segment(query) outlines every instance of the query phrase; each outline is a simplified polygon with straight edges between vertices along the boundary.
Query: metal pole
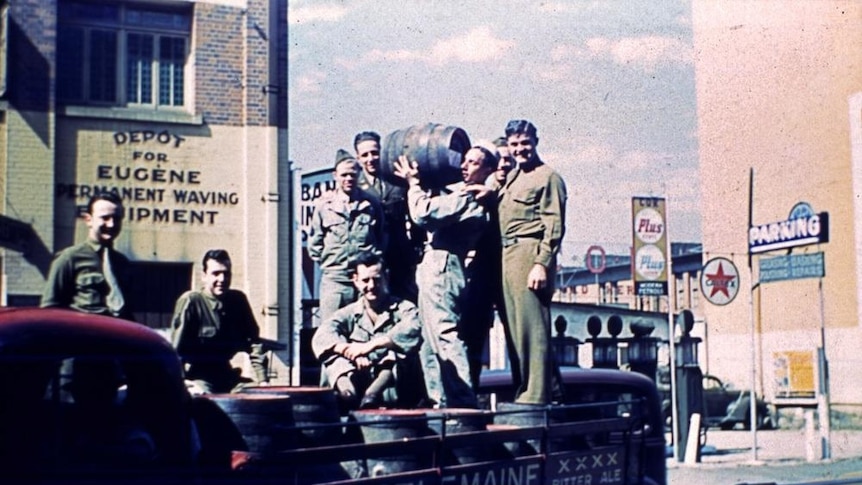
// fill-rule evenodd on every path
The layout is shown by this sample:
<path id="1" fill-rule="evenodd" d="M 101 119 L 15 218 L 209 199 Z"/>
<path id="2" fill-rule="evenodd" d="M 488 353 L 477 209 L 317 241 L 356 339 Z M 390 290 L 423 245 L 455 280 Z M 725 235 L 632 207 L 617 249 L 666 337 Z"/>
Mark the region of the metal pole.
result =
<path id="1" fill-rule="evenodd" d="M 750 320 L 750 330 L 751 346 L 750 365 L 751 369 L 750 376 L 750 415 L 752 447 L 752 460 L 757 462 L 758 458 L 757 451 L 758 447 L 757 440 L 756 409 L 756 399 L 754 391 L 756 384 L 756 353 L 755 344 L 756 340 L 755 329 L 754 306 L 753 300 L 754 298 L 754 292 L 758 285 L 754 283 L 753 272 L 750 267 L 749 275 L 751 283 L 749 298 Z"/>
<path id="2" fill-rule="evenodd" d="M 597 305 L 601 305 L 601 289 L 599 285 L 599 275 L 598 273 L 594 273 L 595 278 L 595 282 L 597 290 Z"/>
<path id="3" fill-rule="evenodd" d="M 818 413 L 820 428 L 822 459 L 827 460 L 831 459 L 831 448 L 830 439 L 831 429 L 830 416 L 831 414 L 830 409 L 828 369 L 828 361 L 826 355 L 825 324 L 825 311 L 823 287 L 823 279 L 819 277 L 818 282 L 820 305 L 820 347 L 818 350 L 818 368 L 819 378 Z"/>

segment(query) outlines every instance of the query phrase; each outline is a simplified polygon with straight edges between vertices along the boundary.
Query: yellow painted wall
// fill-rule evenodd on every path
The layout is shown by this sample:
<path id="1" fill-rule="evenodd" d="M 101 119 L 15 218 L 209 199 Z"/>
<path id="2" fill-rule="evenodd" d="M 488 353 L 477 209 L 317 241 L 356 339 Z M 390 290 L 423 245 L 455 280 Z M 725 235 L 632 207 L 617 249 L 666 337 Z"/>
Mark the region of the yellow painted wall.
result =
<path id="1" fill-rule="evenodd" d="M 769 394 L 769 368 L 774 350 L 801 350 L 818 345 L 821 318 L 820 295 L 817 279 L 764 284 L 753 299 L 756 304 L 753 319 L 748 295 L 747 244 L 749 173 L 754 170 L 753 223 L 760 224 L 785 220 L 796 202 L 809 202 L 816 212 L 830 213 L 830 242 L 819 247 L 795 248 L 794 253 L 824 251 L 827 277 L 823 280 L 823 316 L 827 337 L 827 352 L 841 399 L 862 403 L 862 395 L 845 385 L 856 358 L 845 351 L 862 344 L 858 323 L 857 257 L 855 249 L 852 171 L 848 99 L 862 88 L 862 3 L 851 1 L 737 1 L 693 0 L 694 41 L 705 260 L 717 255 L 732 258 L 741 272 L 741 296 L 725 308 L 708 305 L 704 309 L 710 335 L 711 364 L 744 386 L 750 368 L 739 356 L 751 347 L 750 333 L 752 321 L 761 332 L 755 343 L 765 390 Z"/>

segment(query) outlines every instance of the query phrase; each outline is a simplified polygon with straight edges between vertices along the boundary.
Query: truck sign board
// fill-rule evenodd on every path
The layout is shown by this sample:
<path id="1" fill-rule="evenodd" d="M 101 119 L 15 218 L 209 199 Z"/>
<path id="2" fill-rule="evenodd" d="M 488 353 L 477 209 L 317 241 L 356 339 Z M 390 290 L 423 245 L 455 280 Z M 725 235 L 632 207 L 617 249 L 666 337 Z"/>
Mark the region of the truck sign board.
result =
<path id="1" fill-rule="evenodd" d="M 581 452 L 569 452 L 552 454 L 547 457 L 545 474 L 546 478 L 545 483 L 549 485 L 578 485 L 621 484 L 626 482 L 624 463 L 624 447 L 611 447 Z"/>
<path id="2" fill-rule="evenodd" d="M 759 274 L 761 283 L 808 278 L 819 278 L 825 276 L 824 257 L 823 251 L 809 254 L 794 254 L 769 258 L 764 258 L 759 261 Z"/>

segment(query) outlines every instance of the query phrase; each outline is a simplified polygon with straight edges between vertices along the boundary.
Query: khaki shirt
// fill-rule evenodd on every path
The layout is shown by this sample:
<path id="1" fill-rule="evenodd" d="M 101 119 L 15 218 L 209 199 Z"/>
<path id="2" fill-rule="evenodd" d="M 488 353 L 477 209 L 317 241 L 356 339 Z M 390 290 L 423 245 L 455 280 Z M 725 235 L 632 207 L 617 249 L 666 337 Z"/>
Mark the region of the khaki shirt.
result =
<path id="1" fill-rule="evenodd" d="M 565 209 L 567 195 L 564 181 L 555 171 L 543 163 L 539 162 L 525 166 L 521 165 L 511 171 L 499 192 L 499 200 L 498 211 L 501 237 L 503 246 L 507 246 L 522 238 L 533 238 L 539 240 L 539 250 L 533 261 L 548 268 L 559 249 L 564 233 Z"/>
<path id="2" fill-rule="evenodd" d="M 410 215 L 413 221 L 428 232 L 427 250 L 442 250 L 458 256 L 463 260 L 469 251 L 474 248 L 485 226 L 489 220 L 489 214 L 485 207 L 479 204 L 473 195 L 462 190 L 466 184 L 462 182 L 446 186 L 436 194 L 425 191 L 418 185 L 412 185 L 408 191 L 408 206 Z"/>
<path id="3" fill-rule="evenodd" d="M 381 255 L 385 248 L 384 223 L 382 210 L 379 202 L 365 191 L 357 188 L 353 198 L 337 190 L 324 195 L 315 210 L 312 218 L 308 244 L 308 251 L 311 259 L 320 263 L 323 272 L 346 272 L 348 263 L 351 258 L 362 251 L 374 251 Z"/>
<path id="4" fill-rule="evenodd" d="M 365 301 L 361 299 L 340 309 L 318 327 L 312 339 L 312 349 L 316 357 L 327 366 L 327 372 L 330 378 L 336 378 L 355 368 L 351 361 L 333 352 L 335 345 L 340 343 L 367 342 L 376 337 L 386 335 L 403 355 L 416 349 L 421 342 L 421 324 L 417 307 L 409 301 L 392 298 L 387 310 L 379 314 L 377 321 L 372 321 L 365 309 Z M 372 361 L 394 358 L 391 351 L 383 350 L 372 353 L 369 357 Z"/>
<path id="5" fill-rule="evenodd" d="M 220 299 L 204 291 L 187 291 L 177 299 L 173 316 L 171 342 L 185 363 L 192 365 L 215 366 L 219 365 L 226 366 L 237 352 L 248 352 L 257 382 L 264 380 L 263 357 L 260 345 L 256 345 L 259 338 L 259 329 L 247 298 L 241 291 L 229 289 Z"/>
<path id="6" fill-rule="evenodd" d="M 110 289 L 103 272 L 100 254 L 102 247 L 97 242 L 88 241 L 66 248 L 58 254 L 51 265 L 40 303 L 40 307 L 64 307 L 87 313 L 113 315 L 105 302 Z M 131 320 L 131 314 L 128 302 L 131 296 L 129 262 L 128 258 L 112 248 L 104 248 L 110 252 L 112 270 L 118 282 L 126 303 L 116 316 Z"/>

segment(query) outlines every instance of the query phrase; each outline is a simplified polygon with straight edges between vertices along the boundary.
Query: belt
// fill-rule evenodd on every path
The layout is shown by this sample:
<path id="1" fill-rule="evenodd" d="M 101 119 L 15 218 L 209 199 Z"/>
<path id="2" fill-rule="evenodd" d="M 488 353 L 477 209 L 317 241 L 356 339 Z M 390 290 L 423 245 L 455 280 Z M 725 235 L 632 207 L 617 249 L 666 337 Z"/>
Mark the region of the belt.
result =
<path id="1" fill-rule="evenodd" d="M 503 248 L 506 248 L 515 245 L 519 243 L 524 243 L 529 241 L 527 240 L 538 240 L 541 238 L 537 235 L 538 236 L 525 236 L 511 237 L 503 236 L 501 239 L 501 244 Z"/>

